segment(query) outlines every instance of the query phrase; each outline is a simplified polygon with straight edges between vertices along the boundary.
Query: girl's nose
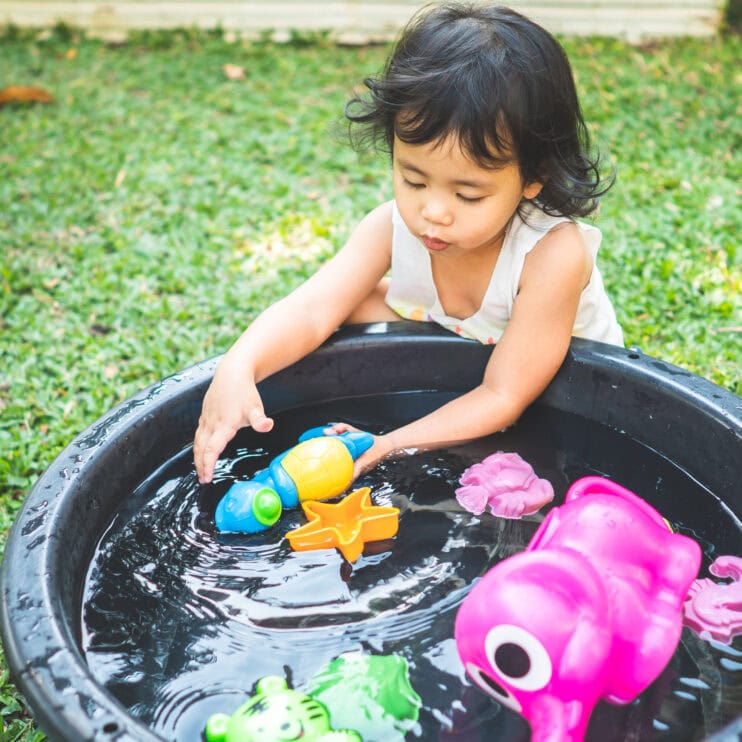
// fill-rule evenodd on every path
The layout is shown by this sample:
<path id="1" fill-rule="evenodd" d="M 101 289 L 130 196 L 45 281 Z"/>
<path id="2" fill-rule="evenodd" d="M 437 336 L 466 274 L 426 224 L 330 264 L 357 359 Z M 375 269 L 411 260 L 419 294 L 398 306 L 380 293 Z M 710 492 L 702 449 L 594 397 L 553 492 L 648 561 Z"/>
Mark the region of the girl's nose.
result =
<path id="1" fill-rule="evenodd" d="M 445 199 L 441 198 L 431 197 L 425 200 L 422 209 L 422 215 L 425 220 L 432 224 L 439 224 L 445 226 L 450 226 L 453 221 L 453 217 Z"/>

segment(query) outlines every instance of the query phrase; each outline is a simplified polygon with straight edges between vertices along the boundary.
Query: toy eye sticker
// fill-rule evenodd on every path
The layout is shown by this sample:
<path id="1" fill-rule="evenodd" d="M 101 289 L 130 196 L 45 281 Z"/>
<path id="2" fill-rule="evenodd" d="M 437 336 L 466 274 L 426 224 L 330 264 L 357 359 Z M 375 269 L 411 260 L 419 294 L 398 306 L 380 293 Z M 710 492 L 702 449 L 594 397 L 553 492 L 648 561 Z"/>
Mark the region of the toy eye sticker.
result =
<path id="1" fill-rule="evenodd" d="M 552 664 L 548 653 L 541 642 L 534 636 L 523 628 L 508 624 L 502 624 L 491 629 L 487 634 L 485 640 L 485 653 L 494 670 L 515 688 L 526 691 L 536 691 L 542 689 L 552 678 Z"/>
<path id="2" fill-rule="evenodd" d="M 501 685 L 493 678 L 473 663 L 467 663 L 466 668 L 467 672 L 472 679 L 484 692 L 493 697 L 501 704 L 519 713 L 523 710 L 518 701 L 510 694 L 508 690 Z"/>

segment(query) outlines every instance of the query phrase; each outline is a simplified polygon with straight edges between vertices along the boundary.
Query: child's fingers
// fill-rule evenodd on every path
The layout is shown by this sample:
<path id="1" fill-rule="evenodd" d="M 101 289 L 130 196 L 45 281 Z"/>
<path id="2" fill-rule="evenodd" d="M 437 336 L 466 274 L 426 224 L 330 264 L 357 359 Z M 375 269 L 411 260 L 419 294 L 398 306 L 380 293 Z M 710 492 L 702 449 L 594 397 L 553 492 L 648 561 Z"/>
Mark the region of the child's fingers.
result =
<path id="1" fill-rule="evenodd" d="M 330 423 L 324 430 L 325 435 L 340 435 L 346 432 L 359 432 L 359 429 L 346 423 Z"/>
<path id="2" fill-rule="evenodd" d="M 209 435 L 206 431 L 203 421 L 199 421 L 199 425 L 196 431 L 193 446 L 193 458 L 199 481 L 203 481 L 203 469 L 202 456 L 206 441 Z"/>
<path id="3" fill-rule="evenodd" d="M 232 439 L 236 431 L 229 428 L 220 428 L 211 432 L 203 443 L 204 444 L 200 444 L 195 456 L 196 466 L 200 484 L 206 484 L 212 481 L 214 470 L 217 460 L 229 441 Z"/>
<path id="4" fill-rule="evenodd" d="M 366 471 L 370 469 L 378 463 L 378 455 L 374 453 L 373 446 L 372 448 L 363 453 L 359 458 L 354 461 L 353 472 L 353 481 L 355 479 Z"/>
<path id="5" fill-rule="evenodd" d="M 273 427 L 274 423 L 273 419 L 266 416 L 263 407 L 260 405 L 255 405 L 248 411 L 247 418 L 248 425 L 258 432 L 269 432 Z"/>
<path id="6" fill-rule="evenodd" d="M 238 429 L 244 425 L 248 425 L 258 432 L 267 432 L 272 429 L 274 421 L 265 415 L 262 405 L 256 404 L 249 409 L 242 424 L 236 426 L 224 424 L 210 430 L 201 422 L 194 438 L 194 460 L 199 481 L 202 485 L 211 482 L 217 461 L 227 444 L 234 436 Z"/>

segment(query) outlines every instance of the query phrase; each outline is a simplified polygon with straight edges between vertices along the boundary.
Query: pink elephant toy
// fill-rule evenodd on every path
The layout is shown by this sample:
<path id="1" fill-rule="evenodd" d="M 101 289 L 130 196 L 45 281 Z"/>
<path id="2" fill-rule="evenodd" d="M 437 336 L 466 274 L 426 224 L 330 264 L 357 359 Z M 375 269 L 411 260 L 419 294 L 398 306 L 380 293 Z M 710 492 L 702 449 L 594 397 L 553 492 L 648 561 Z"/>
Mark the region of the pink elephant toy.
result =
<path id="1" fill-rule="evenodd" d="M 598 477 L 585 477 L 571 485 L 563 505 L 552 509 L 534 535 L 526 550 L 500 562 L 484 575 L 465 598 L 456 616 L 455 635 L 458 650 L 467 672 L 477 685 L 504 705 L 522 714 L 531 724 L 533 742 L 569 742 L 582 740 L 593 708 L 600 699 L 617 704 L 627 704 L 652 683 L 663 670 L 675 650 L 682 631 L 682 603 L 700 566 L 701 552 L 694 540 L 671 532 L 659 513 L 636 495 L 612 481 Z"/>

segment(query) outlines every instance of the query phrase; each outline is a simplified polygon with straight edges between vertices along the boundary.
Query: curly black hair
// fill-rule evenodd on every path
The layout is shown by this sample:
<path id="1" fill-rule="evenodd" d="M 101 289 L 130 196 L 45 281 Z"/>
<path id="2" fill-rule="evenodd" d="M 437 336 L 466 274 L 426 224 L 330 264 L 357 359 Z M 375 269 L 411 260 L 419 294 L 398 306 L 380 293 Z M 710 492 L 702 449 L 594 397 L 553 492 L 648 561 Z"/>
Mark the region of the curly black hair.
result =
<path id="1" fill-rule="evenodd" d="M 369 93 L 349 99 L 345 109 L 354 144 L 362 146 L 371 142 L 392 153 L 395 136 L 406 143 L 419 144 L 445 140 L 450 134 L 456 137 L 467 154 L 483 168 L 497 168 L 512 162 L 518 163 L 523 183 L 544 183 L 537 203 L 546 213 L 568 216 L 584 216 L 596 209 L 597 201 L 612 185 L 612 178 L 604 179 L 599 171 L 599 156 L 591 156 L 589 135 L 585 126 L 568 58 L 556 39 L 540 26 L 510 8 L 458 3 L 428 7 L 415 15 L 400 36 L 381 75 L 364 80 Z"/>

